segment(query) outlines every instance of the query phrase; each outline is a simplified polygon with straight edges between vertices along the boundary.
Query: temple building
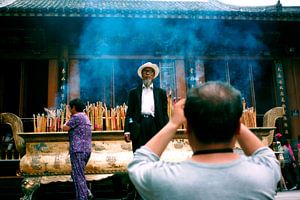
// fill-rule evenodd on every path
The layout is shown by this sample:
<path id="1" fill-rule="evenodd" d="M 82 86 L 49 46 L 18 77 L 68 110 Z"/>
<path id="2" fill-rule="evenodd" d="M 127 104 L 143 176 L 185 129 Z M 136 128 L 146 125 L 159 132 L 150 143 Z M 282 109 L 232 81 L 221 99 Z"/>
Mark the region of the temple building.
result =
<path id="1" fill-rule="evenodd" d="M 277 129 L 291 139 L 292 145 L 296 145 L 300 132 L 300 120 L 299 116 L 300 98 L 300 7 L 287 7 L 282 5 L 280 1 L 273 5 L 267 6 L 243 7 L 226 4 L 216 0 L 181 1 L 169 0 L 48 0 L 0 0 L 0 64 L 1 68 L 0 79 L 0 113 L 12 113 L 21 118 L 24 126 L 24 132 L 34 132 L 33 115 L 44 112 L 45 108 L 52 109 L 59 108 L 73 98 L 78 97 L 89 103 L 102 102 L 109 107 L 114 108 L 127 102 L 128 91 L 140 81 L 136 71 L 140 65 L 149 61 L 158 64 L 161 73 L 155 83 L 166 90 L 172 102 L 184 97 L 189 89 L 210 80 L 226 81 L 240 90 L 245 100 L 245 108 L 253 108 L 258 126 L 263 126 L 263 117 L 266 112 L 275 107 L 283 107 L 285 115 L 276 123 Z"/>
<path id="2" fill-rule="evenodd" d="M 258 124 L 263 113 L 275 106 L 286 106 L 286 133 L 296 139 L 299 134 L 300 125 L 299 118 L 299 71 L 298 67 L 299 63 L 299 28 L 298 23 L 300 15 L 298 7 L 283 7 L 279 0 L 276 5 L 264 7 L 238 7 L 222 3 L 216 0 L 202 1 L 98 1 L 91 0 L 81 1 L 19 1 L 7 0 L 0 3 L 0 17 L 2 24 L 0 34 L 1 86 L 0 111 L 14 113 L 23 118 L 30 118 L 33 113 L 42 112 L 44 107 L 55 107 L 73 97 L 80 97 L 87 101 L 93 102 L 100 100 L 113 107 L 126 101 L 128 90 L 134 86 L 138 80 L 135 70 L 144 62 L 151 61 L 159 64 L 162 72 L 158 83 L 176 98 L 184 97 L 187 89 L 207 80 L 220 80 L 229 82 L 241 90 L 249 107 L 254 106 L 257 112 Z"/>

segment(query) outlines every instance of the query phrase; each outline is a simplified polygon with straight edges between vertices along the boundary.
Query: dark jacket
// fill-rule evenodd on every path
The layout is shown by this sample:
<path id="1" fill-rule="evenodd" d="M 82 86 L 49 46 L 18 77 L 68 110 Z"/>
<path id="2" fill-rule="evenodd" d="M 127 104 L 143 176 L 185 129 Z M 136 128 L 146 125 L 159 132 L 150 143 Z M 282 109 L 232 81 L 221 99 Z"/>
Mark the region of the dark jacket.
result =
<path id="1" fill-rule="evenodd" d="M 131 117 L 134 123 L 139 123 L 141 120 L 141 112 L 142 90 L 142 84 L 136 88 L 130 91 L 128 98 L 128 106 L 126 114 L 124 132 L 130 132 L 132 137 L 133 136 L 137 136 L 138 134 L 135 129 L 130 129 L 131 127 L 130 123 L 129 125 L 129 120 Z M 155 121 L 157 129 L 159 130 L 168 122 L 167 105 L 167 98 L 166 91 L 160 88 L 153 86 L 154 103 L 155 107 Z"/>

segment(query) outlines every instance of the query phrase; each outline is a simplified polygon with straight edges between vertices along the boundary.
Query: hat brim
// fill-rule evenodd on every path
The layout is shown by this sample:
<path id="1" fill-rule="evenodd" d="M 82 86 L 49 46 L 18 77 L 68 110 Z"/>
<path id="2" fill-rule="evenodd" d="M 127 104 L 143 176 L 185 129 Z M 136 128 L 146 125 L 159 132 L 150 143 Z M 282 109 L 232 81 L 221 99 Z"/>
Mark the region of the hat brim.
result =
<path id="1" fill-rule="evenodd" d="M 137 72 L 140 78 L 144 78 L 142 76 L 142 70 L 147 67 L 152 68 L 154 70 L 155 76 L 154 74 L 154 79 L 157 77 L 160 71 L 158 66 L 157 65 L 150 62 L 148 62 L 142 65 L 138 68 Z"/>

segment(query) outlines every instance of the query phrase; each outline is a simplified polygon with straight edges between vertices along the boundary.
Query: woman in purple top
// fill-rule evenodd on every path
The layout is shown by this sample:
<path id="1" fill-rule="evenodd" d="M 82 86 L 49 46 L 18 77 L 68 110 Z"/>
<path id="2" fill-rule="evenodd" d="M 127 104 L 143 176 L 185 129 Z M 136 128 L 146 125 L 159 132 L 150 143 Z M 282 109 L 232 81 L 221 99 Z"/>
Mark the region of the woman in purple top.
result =
<path id="1" fill-rule="evenodd" d="M 71 114 L 70 120 L 65 123 L 63 127 L 63 131 L 68 131 L 69 139 L 69 144 L 70 142 L 69 148 L 72 171 L 71 175 L 74 183 L 76 194 L 76 200 L 83 200 L 92 199 L 92 195 L 93 196 L 88 188 L 84 173 L 86 165 L 90 157 L 91 153 L 91 144 L 92 136 L 91 127 L 91 123 L 88 117 L 83 111 L 85 108 L 85 106 L 81 100 L 77 98 L 70 101 L 69 103 L 69 107 Z"/>

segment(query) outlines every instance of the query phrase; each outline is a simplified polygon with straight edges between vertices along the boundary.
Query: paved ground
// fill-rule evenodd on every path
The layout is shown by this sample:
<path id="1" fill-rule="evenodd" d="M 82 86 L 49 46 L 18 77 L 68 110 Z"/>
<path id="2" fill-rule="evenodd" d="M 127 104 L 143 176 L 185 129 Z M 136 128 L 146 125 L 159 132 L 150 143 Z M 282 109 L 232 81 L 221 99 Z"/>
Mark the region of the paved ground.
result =
<path id="1" fill-rule="evenodd" d="M 300 200 L 300 190 L 296 190 L 294 191 L 288 191 L 278 192 L 275 198 L 275 200 Z M 93 199 L 96 200 L 121 200 L 119 199 L 113 199 L 97 198 Z"/>
<path id="2" fill-rule="evenodd" d="M 53 183 L 42 185 L 36 193 L 35 200 L 74 200 L 73 187 L 71 183 L 67 182 L 57 183 Z M 94 200 L 119 200 L 125 195 L 124 188 L 119 188 L 114 187 L 113 180 L 109 179 L 103 181 L 98 181 L 92 182 L 92 191 L 95 197 Z M 0 200 L 17 200 L 24 195 L 21 189 L 20 184 L 21 186 L 22 177 L 0 177 Z M 278 192 L 274 200 L 300 200 L 300 190 L 295 190 L 293 191 L 286 191 Z"/>
<path id="3" fill-rule="evenodd" d="M 288 191 L 278 192 L 275 198 L 275 200 L 300 200 L 300 190 L 296 190 L 294 191 Z M 98 198 L 94 198 L 94 200 L 121 200 L 119 199 L 112 199 Z"/>

